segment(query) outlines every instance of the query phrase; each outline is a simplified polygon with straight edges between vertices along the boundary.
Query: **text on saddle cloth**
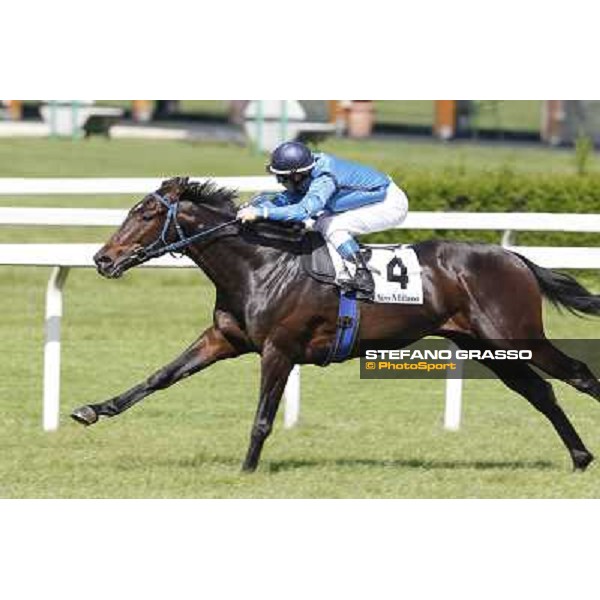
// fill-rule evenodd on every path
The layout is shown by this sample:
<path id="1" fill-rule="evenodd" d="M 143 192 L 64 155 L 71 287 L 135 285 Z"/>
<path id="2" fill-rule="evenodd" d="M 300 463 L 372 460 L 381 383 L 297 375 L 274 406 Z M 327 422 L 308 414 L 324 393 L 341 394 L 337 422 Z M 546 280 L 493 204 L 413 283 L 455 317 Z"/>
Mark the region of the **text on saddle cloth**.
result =
<path id="1" fill-rule="evenodd" d="M 378 245 L 364 245 L 362 249 L 363 254 L 374 279 L 375 284 L 374 303 L 423 304 L 423 289 L 421 273 L 422 270 L 417 256 L 412 247 L 405 245 L 400 246 Z M 351 262 L 343 260 L 335 248 L 328 245 L 329 252 L 336 272 L 336 282 L 341 285 L 353 275 L 355 267 Z"/>

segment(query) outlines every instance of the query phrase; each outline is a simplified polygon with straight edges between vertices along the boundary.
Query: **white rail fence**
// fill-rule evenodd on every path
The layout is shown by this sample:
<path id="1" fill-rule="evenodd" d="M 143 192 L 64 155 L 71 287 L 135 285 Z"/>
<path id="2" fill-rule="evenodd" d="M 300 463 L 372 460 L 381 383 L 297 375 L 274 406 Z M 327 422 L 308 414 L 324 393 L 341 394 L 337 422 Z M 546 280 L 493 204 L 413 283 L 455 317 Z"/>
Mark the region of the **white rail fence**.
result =
<path id="1" fill-rule="evenodd" d="M 496 230 L 502 232 L 502 245 L 519 252 L 542 266 L 556 268 L 600 269 L 600 248 L 561 247 L 524 247 L 511 245 L 512 234 L 517 231 L 600 232 L 600 214 L 504 213 L 467 213 L 411 212 L 401 229 L 418 229 Z M 99 244 L 28 244 L 1 243 L 0 248 L 0 265 L 53 267 L 46 292 L 46 336 L 44 354 L 43 428 L 48 431 L 57 429 L 59 424 L 60 392 L 60 331 L 63 291 L 69 269 L 75 267 L 95 267 L 92 257 L 99 248 Z M 12 197 L 27 195 L 103 195 L 144 194 L 159 187 L 161 180 L 148 178 L 72 179 L 13 179 L 0 179 L 0 195 Z M 124 219 L 127 211 L 118 209 L 2 207 L 0 211 L 0 225 L 28 226 L 32 225 L 55 226 L 118 226 Z M 463 379 L 447 378 L 444 425 L 447 429 L 456 430 L 460 427 Z M 292 372 L 285 390 L 284 427 L 292 427 L 298 422 L 300 410 L 300 371 L 297 366 Z M 280 189 L 272 177 L 227 177 L 212 179 L 219 185 L 236 189 L 242 192 Z M 164 256 L 150 262 L 143 267 L 189 268 L 195 266 L 187 259 L 177 260 Z M 204 176 L 193 180 L 206 180 Z"/>

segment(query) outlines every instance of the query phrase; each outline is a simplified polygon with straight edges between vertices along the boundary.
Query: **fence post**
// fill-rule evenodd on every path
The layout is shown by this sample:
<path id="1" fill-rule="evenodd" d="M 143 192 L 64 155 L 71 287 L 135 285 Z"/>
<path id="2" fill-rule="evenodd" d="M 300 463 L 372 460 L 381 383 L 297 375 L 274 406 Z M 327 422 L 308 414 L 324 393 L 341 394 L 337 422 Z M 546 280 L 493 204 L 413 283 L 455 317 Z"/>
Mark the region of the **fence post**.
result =
<path id="1" fill-rule="evenodd" d="M 443 140 L 447 140 L 453 138 L 456 133 L 456 121 L 457 117 L 456 112 L 456 101 L 452 100 L 437 100 L 435 103 L 435 112 L 434 135 Z"/>
<path id="2" fill-rule="evenodd" d="M 71 135 L 72 139 L 78 139 L 80 134 L 78 125 L 79 107 L 79 102 L 76 100 L 71 100 L 71 124 L 72 128 Z"/>
<path id="3" fill-rule="evenodd" d="M 43 409 L 43 431 L 55 431 L 59 424 L 60 400 L 60 360 L 61 348 L 60 335 L 62 311 L 62 290 L 69 271 L 69 267 L 54 267 L 48 283 L 46 297 L 46 337 L 44 351 Z"/>
<path id="4" fill-rule="evenodd" d="M 300 408 L 300 365 L 295 365 L 290 373 L 284 392 L 285 401 L 284 410 L 284 427 L 287 429 L 294 427 L 298 423 Z"/>
<path id="5" fill-rule="evenodd" d="M 8 113 L 9 119 L 14 121 L 22 119 L 23 111 L 23 104 L 21 100 L 8 100 L 7 103 Z"/>
<path id="6" fill-rule="evenodd" d="M 50 137 L 54 137 L 57 136 L 58 130 L 58 124 L 57 103 L 56 99 L 49 102 L 50 112 Z"/>
<path id="7" fill-rule="evenodd" d="M 151 101 L 147 100 L 132 100 L 132 116 L 134 121 L 139 122 L 148 122 L 152 120 L 152 106 Z"/>
<path id="8" fill-rule="evenodd" d="M 256 101 L 256 113 L 255 117 L 256 121 L 256 145 L 258 152 L 263 152 L 265 148 L 264 147 L 264 108 L 262 99 L 261 100 Z"/>
<path id="9" fill-rule="evenodd" d="M 280 133 L 281 143 L 287 141 L 288 135 L 288 101 L 284 99 L 281 103 L 281 117 L 280 122 L 281 128 Z"/>
<path id="10" fill-rule="evenodd" d="M 457 368 L 454 372 L 448 371 L 446 382 L 446 393 L 444 419 L 444 428 L 448 430 L 455 431 L 460 428 L 461 418 L 463 381 L 462 377 L 464 370 L 464 360 L 456 360 Z M 451 342 L 450 348 L 453 353 L 457 350 L 457 346 Z M 451 374 L 457 376 L 452 378 Z"/>

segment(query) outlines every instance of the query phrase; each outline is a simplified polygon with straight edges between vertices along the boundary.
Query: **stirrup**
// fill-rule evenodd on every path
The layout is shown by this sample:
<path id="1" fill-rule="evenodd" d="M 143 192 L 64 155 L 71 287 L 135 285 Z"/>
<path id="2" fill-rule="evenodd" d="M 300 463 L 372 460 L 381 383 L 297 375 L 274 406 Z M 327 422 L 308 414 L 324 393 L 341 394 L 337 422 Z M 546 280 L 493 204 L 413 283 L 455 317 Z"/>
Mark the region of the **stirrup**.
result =
<path id="1" fill-rule="evenodd" d="M 342 292 L 346 294 L 351 294 L 358 300 L 370 302 L 374 302 L 374 293 L 370 293 L 366 291 L 362 288 L 352 287 L 347 282 L 343 282 L 339 284 Z"/>
<path id="2" fill-rule="evenodd" d="M 371 289 L 367 289 L 359 284 L 354 277 L 348 280 L 344 281 L 342 286 L 344 290 L 355 293 L 357 299 L 364 300 L 368 300 L 372 301 L 374 297 L 375 288 L 374 283 L 371 278 L 372 285 Z"/>

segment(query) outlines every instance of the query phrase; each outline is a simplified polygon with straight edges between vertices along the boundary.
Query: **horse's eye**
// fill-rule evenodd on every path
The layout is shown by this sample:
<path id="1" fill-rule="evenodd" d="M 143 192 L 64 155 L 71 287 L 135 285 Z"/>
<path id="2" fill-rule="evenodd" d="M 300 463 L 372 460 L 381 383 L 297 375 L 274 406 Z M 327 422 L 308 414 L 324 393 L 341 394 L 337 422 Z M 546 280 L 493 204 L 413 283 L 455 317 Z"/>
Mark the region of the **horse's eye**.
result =
<path id="1" fill-rule="evenodd" d="M 150 214 L 146 213 L 142 215 L 142 219 L 145 221 L 150 221 L 154 219 L 154 214 Z"/>

